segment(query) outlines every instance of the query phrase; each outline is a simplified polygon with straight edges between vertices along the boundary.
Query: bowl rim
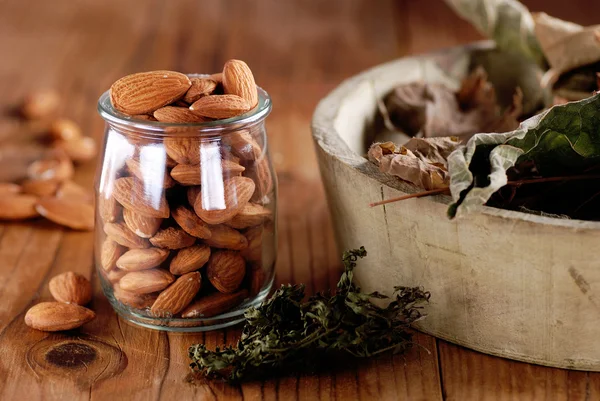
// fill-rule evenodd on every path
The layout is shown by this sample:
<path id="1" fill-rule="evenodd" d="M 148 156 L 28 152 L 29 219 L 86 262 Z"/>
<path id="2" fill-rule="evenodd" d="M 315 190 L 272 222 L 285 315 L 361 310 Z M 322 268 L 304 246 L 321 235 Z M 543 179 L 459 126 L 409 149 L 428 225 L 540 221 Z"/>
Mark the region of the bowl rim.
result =
<path id="1" fill-rule="evenodd" d="M 345 80 L 324 97 L 318 104 L 313 114 L 311 125 L 313 139 L 318 147 L 330 156 L 335 158 L 342 163 L 358 171 L 369 179 L 376 179 L 380 184 L 407 194 L 419 192 L 419 188 L 412 184 L 403 181 L 389 174 L 380 172 L 378 168 L 364 157 L 352 151 L 340 133 L 336 130 L 334 122 L 340 112 L 343 100 L 350 94 L 362 83 L 376 80 L 384 72 L 389 72 L 408 60 L 423 61 L 436 57 L 464 52 L 471 52 L 477 50 L 491 50 L 495 48 L 494 41 L 480 41 L 413 56 L 404 57 L 381 64 L 366 70 Z M 519 221 L 536 223 L 541 225 L 574 229 L 595 230 L 600 230 L 600 222 L 572 219 L 562 219 L 484 206 L 479 211 L 475 212 L 515 222 Z M 447 204 L 451 203 L 451 197 L 447 195 L 438 195 L 420 199 L 424 201 Z"/>

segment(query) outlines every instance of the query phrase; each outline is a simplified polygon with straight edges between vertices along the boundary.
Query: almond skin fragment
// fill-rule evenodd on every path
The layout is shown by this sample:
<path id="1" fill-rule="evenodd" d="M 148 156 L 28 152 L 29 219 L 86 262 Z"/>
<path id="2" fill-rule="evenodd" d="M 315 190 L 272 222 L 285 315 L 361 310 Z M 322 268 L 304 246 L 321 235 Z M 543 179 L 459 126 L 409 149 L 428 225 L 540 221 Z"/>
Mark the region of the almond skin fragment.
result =
<path id="1" fill-rule="evenodd" d="M 236 230 L 225 225 L 216 225 L 211 227 L 211 237 L 203 242 L 210 246 L 217 248 L 222 248 L 234 250 L 242 250 L 248 248 L 248 242 L 246 236 Z"/>
<path id="2" fill-rule="evenodd" d="M 179 250 L 175 256 L 171 261 L 170 266 L 170 272 L 175 275 L 180 275 L 195 271 L 203 267 L 208 261 L 210 257 L 211 251 L 210 247 L 202 244 L 203 245 L 196 245 Z"/>
<path id="3" fill-rule="evenodd" d="M 197 238 L 191 236 L 181 229 L 176 228 L 172 227 L 169 227 L 164 229 L 157 232 L 150 240 L 153 245 L 160 248 L 175 249 L 179 249 L 188 247 L 193 245 Z"/>
<path id="4" fill-rule="evenodd" d="M 201 285 L 201 276 L 199 272 L 193 272 L 182 275 L 166 289 L 162 291 L 151 308 L 152 315 L 160 317 L 170 317 L 178 313 L 186 307 L 194 298 L 200 289 Z"/>
<path id="5" fill-rule="evenodd" d="M 145 270 L 130 272 L 121 278 L 119 282 L 121 289 L 138 294 L 146 294 L 160 291 L 170 285 L 174 280 L 174 276 L 166 270 L 158 269 L 152 269 L 148 270 Z"/>
<path id="6" fill-rule="evenodd" d="M 240 304 L 245 299 L 248 297 L 248 291 L 244 289 L 237 292 L 228 294 L 220 293 L 215 293 L 202 297 L 188 306 L 182 311 L 181 316 L 184 318 L 206 318 L 215 316 L 225 312 Z"/>
<path id="7" fill-rule="evenodd" d="M 169 257 L 169 250 L 158 248 L 148 248 L 146 249 L 132 249 L 124 253 L 116 262 L 116 266 L 126 271 L 137 271 L 144 270 L 156 267 L 163 263 Z"/>
<path id="8" fill-rule="evenodd" d="M 191 210 L 184 206 L 179 206 L 171 210 L 172 216 L 179 226 L 187 233 L 195 237 L 203 239 L 207 239 L 211 237 L 211 231 L 208 225 L 203 221 Z"/>
<path id="9" fill-rule="evenodd" d="M 110 239 L 125 247 L 138 249 L 139 248 L 148 248 L 150 244 L 147 239 L 142 238 L 138 236 L 129 229 L 125 224 L 121 222 L 122 223 L 104 223 L 104 231 Z"/>
<path id="10" fill-rule="evenodd" d="M 83 275 L 73 272 L 65 272 L 52 278 L 49 283 L 49 290 L 54 299 L 59 302 L 72 303 L 80 305 L 84 305 L 90 302 L 92 297 L 92 287 L 90 282 Z"/>
<path id="11" fill-rule="evenodd" d="M 161 70 L 159 71 L 145 72 L 128 75 L 116 81 L 110 88 L 110 96 L 113 107 L 117 110 L 129 115 L 147 114 L 169 104 L 182 97 L 188 90 L 191 86 L 191 82 L 186 75 L 171 71 Z"/>
<path id="12" fill-rule="evenodd" d="M 4 196 L 0 196 L 0 220 L 23 220 L 38 217 L 39 215 L 35 207 L 38 199 L 37 197 L 31 195 L 21 194 L 9 194 Z"/>
<path id="13" fill-rule="evenodd" d="M 47 197 L 39 200 L 35 207 L 38 213 L 44 217 L 58 224 L 77 230 L 83 230 L 88 231 L 94 228 L 94 207 L 88 203 L 82 202 L 75 200 L 60 198 L 53 198 Z"/>
<path id="14" fill-rule="evenodd" d="M 230 94 L 239 96 L 248 102 L 251 108 L 255 107 L 258 103 L 258 93 L 254 77 L 251 70 L 246 63 L 240 60 L 231 59 L 225 63 L 223 71 L 223 86 L 225 94 Z"/>
<path id="15" fill-rule="evenodd" d="M 194 186 L 202 184 L 202 169 L 200 165 L 189 165 L 179 164 L 171 170 L 171 177 L 180 184 L 186 186 Z M 229 160 L 222 160 L 220 167 L 218 164 L 215 166 L 209 165 L 212 171 L 208 170 L 207 175 L 211 176 L 220 175 L 224 177 L 237 175 L 243 172 L 246 168 L 241 165 Z"/>
<path id="16" fill-rule="evenodd" d="M 202 116 L 191 110 L 187 107 L 166 106 L 156 110 L 153 114 L 156 119 L 161 122 L 170 123 L 199 123 L 209 121 L 211 121 L 207 118 Z"/>
<path id="17" fill-rule="evenodd" d="M 212 94 L 215 90 L 217 86 L 217 81 L 207 78 L 191 78 L 192 85 L 188 90 L 183 99 L 186 103 L 192 104 L 199 99 L 204 96 Z"/>
<path id="18" fill-rule="evenodd" d="M 202 97 L 195 102 L 190 107 L 190 109 L 202 116 L 215 119 L 225 119 L 237 116 L 248 112 L 252 107 L 246 100 L 239 96 L 230 94 L 228 95 L 211 95 Z"/>
<path id="19" fill-rule="evenodd" d="M 116 268 L 116 262 L 120 257 L 127 249 L 116 242 L 107 237 L 102 244 L 100 257 L 101 263 L 102 268 L 107 272 L 112 270 Z"/>
<path id="20" fill-rule="evenodd" d="M 194 210 L 201 219 L 209 224 L 220 224 L 229 220 L 237 214 L 248 202 L 252 196 L 255 190 L 255 183 L 249 178 L 236 176 L 227 179 L 223 182 L 224 190 L 223 198 L 211 198 L 211 194 L 208 194 L 205 199 L 202 191 L 198 196 L 194 204 Z M 223 200 L 225 204 L 223 209 Z"/>
<path id="21" fill-rule="evenodd" d="M 138 180 L 131 177 L 123 177 L 116 180 L 114 184 L 113 193 L 114 198 L 124 207 L 137 213 L 151 217 L 164 218 L 168 218 L 170 214 L 168 205 L 164 195 L 163 189 L 159 187 L 152 191 L 152 193 L 146 193 L 147 188 Z"/>
<path id="22" fill-rule="evenodd" d="M 59 302 L 43 302 L 33 306 L 27 312 L 24 319 L 27 326 L 38 330 L 52 332 L 57 331 L 70 330 L 79 327 L 95 318 L 94 312 L 82 306 L 75 304 L 70 304 Z"/>
<path id="23" fill-rule="evenodd" d="M 212 285 L 220 292 L 225 293 L 231 293 L 236 291 L 243 281 L 246 271 L 245 262 L 244 258 L 234 251 L 214 251 L 211 256 L 207 266 L 207 276 Z"/>
<path id="24" fill-rule="evenodd" d="M 139 214 L 129 209 L 123 209 L 123 219 L 128 228 L 137 235 L 143 238 L 151 238 L 158 230 L 163 220 L 164 219 L 158 218 L 150 217 Z"/>

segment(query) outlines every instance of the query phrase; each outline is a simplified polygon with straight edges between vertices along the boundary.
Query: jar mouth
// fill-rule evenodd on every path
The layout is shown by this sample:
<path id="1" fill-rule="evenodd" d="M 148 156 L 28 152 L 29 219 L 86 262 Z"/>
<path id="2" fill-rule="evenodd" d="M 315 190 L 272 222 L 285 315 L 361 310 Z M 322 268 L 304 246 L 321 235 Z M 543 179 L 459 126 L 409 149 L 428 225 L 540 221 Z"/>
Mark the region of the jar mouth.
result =
<path id="1" fill-rule="evenodd" d="M 206 122 L 192 123 L 169 123 L 154 121 L 149 121 L 136 119 L 117 110 L 113 106 L 110 99 L 110 90 L 105 91 L 100 97 L 98 101 L 98 111 L 102 118 L 110 124 L 116 125 L 122 128 L 139 131 L 151 136 L 168 136 L 173 135 L 172 129 L 169 133 L 169 128 L 177 128 L 187 133 L 194 132 L 194 134 L 199 136 L 206 135 L 211 136 L 219 133 L 222 131 L 229 131 L 251 126 L 264 120 L 268 115 L 272 108 L 272 102 L 268 93 L 263 89 L 257 86 L 258 96 L 258 104 L 251 110 L 246 113 L 230 118 Z M 186 74 L 191 78 L 210 77 L 206 74 Z"/>

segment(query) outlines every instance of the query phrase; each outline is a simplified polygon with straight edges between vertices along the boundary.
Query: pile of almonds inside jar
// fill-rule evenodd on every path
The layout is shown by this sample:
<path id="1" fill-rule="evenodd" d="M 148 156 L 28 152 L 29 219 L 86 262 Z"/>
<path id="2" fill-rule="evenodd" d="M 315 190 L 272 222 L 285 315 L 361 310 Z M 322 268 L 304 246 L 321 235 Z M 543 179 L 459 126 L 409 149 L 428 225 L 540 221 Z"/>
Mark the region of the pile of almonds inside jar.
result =
<path id="1" fill-rule="evenodd" d="M 74 121 L 64 118 L 57 118 L 57 111 L 61 102 L 60 96 L 54 91 L 46 90 L 32 93 L 26 97 L 21 107 L 20 114 L 24 120 L 22 124 L 35 126 L 35 131 L 39 131 L 29 148 L 24 148 L 25 144 L 20 144 L 13 148 L 7 148 L 6 153 L 17 152 L 30 153 L 34 155 L 26 170 L 23 178 L 19 178 L 12 182 L 0 182 L 0 220 L 9 221 L 18 221 L 36 218 L 41 216 L 58 224 L 77 230 L 92 230 L 94 225 L 93 195 L 72 180 L 76 165 L 93 159 L 97 151 L 95 142 L 92 138 L 83 136 L 80 127 Z"/>
<path id="2" fill-rule="evenodd" d="M 256 110 L 259 94 L 250 68 L 241 60 L 230 60 L 225 65 L 222 73 L 191 78 L 178 72 L 162 71 L 138 73 L 121 78 L 111 86 L 110 99 L 113 108 L 126 116 L 121 118 L 152 125 L 154 121 L 170 124 L 160 126 L 166 134 L 158 137 L 142 132 L 144 127 L 122 127 L 124 121 L 109 127 L 97 201 L 99 228 L 99 271 L 105 279 L 104 289 L 118 311 L 124 306 L 142 315 L 157 318 L 205 318 L 218 315 L 257 295 L 272 277 L 275 250 L 274 179 L 266 153 L 264 124 L 251 124 L 209 136 L 197 135 L 203 123 L 228 119 Z"/>

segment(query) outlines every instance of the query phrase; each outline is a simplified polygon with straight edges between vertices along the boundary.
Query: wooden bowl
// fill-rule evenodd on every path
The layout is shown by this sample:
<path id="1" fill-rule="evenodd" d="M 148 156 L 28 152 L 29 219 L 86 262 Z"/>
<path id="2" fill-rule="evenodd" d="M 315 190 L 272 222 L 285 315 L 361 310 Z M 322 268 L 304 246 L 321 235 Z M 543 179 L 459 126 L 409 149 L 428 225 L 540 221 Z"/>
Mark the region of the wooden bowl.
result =
<path id="1" fill-rule="evenodd" d="M 582 370 L 600 371 L 600 260 L 598 253 L 600 242 L 600 222 L 564 220 L 486 207 L 479 212 L 457 220 L 448 220 L 446 212 L 450 197 L 442 196 L 417 199 L 370 208 L 368 203 L 419 191 L 416 187 L 381 172 L 363 157 L 377 123 L 377 100 L 399 84 L 419 80 L 443 82 L 455 88 L 479 54 L 496 52 L 492 44 L 485 42 L 417 57 L 405 58 L 376 67 L 345 81 L 320 102 L 315 112 L 312 127 L 319 162 L 335 227 L 337 242 L 341 250 L 365 246 L 369 254 L 358 266 L 354 276 L 367 293 L 376 290 L 390 295 L 394 285 L 421 286 L 432 293 L 427 318 L 417 325 L 420 330 L 448 341 L 486 353 L 543 365 Z"/>

